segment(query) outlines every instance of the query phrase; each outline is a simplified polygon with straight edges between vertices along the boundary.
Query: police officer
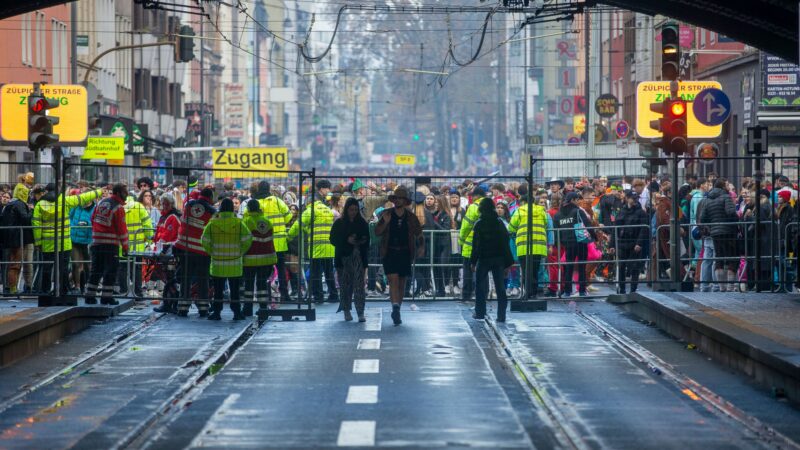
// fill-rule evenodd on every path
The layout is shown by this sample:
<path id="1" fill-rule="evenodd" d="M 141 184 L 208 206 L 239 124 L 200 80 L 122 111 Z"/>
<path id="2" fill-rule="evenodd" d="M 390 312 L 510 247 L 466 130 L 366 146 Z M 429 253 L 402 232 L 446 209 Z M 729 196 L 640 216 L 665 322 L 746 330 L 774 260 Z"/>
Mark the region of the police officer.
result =
<path id="1" fill-rule="evenodd" d="M 472 198 L 472 202 L 468 207 L 464 216 L 459 233 L 459 243 L 462 249 L 463 267 L 463 278 L 462 301 L 470 301 L 475 288 L 473 273 L 471 269 L 471 262 L 473 235 L 473 231 L 474 225 L 480 217 L 478 206 L 481 200 L 487 196 L 487 192 L 483 184 L 473 188 L 471 194 Z"/>
<path id="2" fill-rule="evenodd" d="M 553 237 L 548 225 L 550 217 L 542 206 L 528 202 L 526 196 L 519 200 L 524 202 L 516 211 L 512 217 L 508 229 L 510 235 L 515 236 L 516 251 L 523 271 L 523 277 L 525 289 L 525 297 L 530 300 L 536 297 L 538 286 L 538 275 L 542 258 L 547 255 L 548 243 L 552 243 Z M 530 220 L 530 230 L 528 226 Z M 530 255 L 528 250 L 530 245 Z"/>
<path id="3" fill-rule="evenodd" d="M 616 215 L 615 224 L 618 228 L 611 235 L 609 252 L 614 253 L 618 251 L 619 271 L 617 275 L 618 285 L 618 293 L 626 294 L 626 270 L 630 275 L 631 279 L 630 286 L 630 293 L 636 292 L 640 273 L 644 263 L 643 259 L 647 258 L 646 254 L 642 251 L 647 243 L 649 235 L 649 222 L 647 214 L 639 202 L 639 194 L 629 189 L 625 193 L 625 204 Z"/>
<path id="4" fill-rule="evenodd" d="M 55 295 L 66 295 L 68 282 L 68 262 L 72 247 L 69 226 L 69 211 L 76 207 L 84 207 L 102 195 L 102 189 L 97 189 L 77 195 L 64 196 L 63 194 L 57 194 L 54 183 L 48 183 L 45 189 L 46 192 L 35 205 L 32 217 L 33 232 L 35 245 L 40 248 L 45 262 L 42 267 L 42 291 L 50 293 L 52 286 L 52 278 L 57 253 L 59 257 L 59 267 L 60 284 L 59 289 L 55 290 Z M 55 239 L 56 241 L 55 230 L 58 222 L 60 228 L 58 236 L 59 244 L 58 248 L 60 253 L 56 252 Z M 56 218 L 56 208 L 59 212 Z"/>
<path id="5" fill-rule="evenodd" d="M 304 210 L 299 221 L 293 224 L 289 232 L 289 238 L 292 239 L 298 235 L 301 226 L 306 237 L 310 237 L 311 245 L 310 288 L 312 297 L 316 303 L 322 303 L 324 298 L 321 276 L 324 272 L 329 296 L 327 301 L 338 303 L 338 294 L 334 279 L 334 262 L 335 250 L 329 238 L 334 219 L 333 211 L 326 205 L 325 200 L 331 189 L 331 183 L 327 180 L 319 180 L 316 184 L 317 192 L 315 201 Z"/>
<path id="6" fill-rule="evenodd" d="M 86 286 L 85 299 L 86 304 L 97 304 L 96 297 L 100 281 L 104 281 L 100 300 L 102 304 L 117 305 L 117 301 L 112 297 L 117 279 L 117 268 L 119 264 L 119 254 L 127 256 L 129 248 L 128 230 L 125 219 L 124 200 L 128 194 L 127 187 L 123 184 L 117 184 L 113 186 L 111 195 L 99 202 L 92 214 L 91 272 Z"/>
<path id="7" fill-rule="evenodd" d="M 252 235 L 252 244 L 243 258 L 244 273 L 243 280 L 244 301 L 243 314 L 248 317 L 253 315 L 253 296 L 255 286 L 255 297 L 262 309 L 267 308 L 267 303 L 270 299 L 270 292 L 268 280 L 273 272 L 273 268 L 279 262 L 275 246 L 274 227 L 261 210 L 260 202 L 254 199 L 247 202 L 247 210 L 244 215 L 243 222 Z"/>
<path id="8" fill-rule="evenodd" d="M 196 305 L 202 318 L 208 315 L 209 276 L 208 271 L 210 264 L 209 256 L 201 241 L 204 230 L 216 211 L 212 204 L 213 190 L 208 187 L 201 189 L 199 197 L 187 202 L 182 215 L 178 241 L 175 246 L 179 253 L 181 269 L 179 276 L 181 283 L 181 298 L 178 302 L 178 316 L 187 316 L 190 305 L 190 289 L 192 277 L 195 277 L 199 287 Z M 185 280 L 183 274 L 187 275 Z"/>
<path id="9" fill-rule="evenodd" d="M 275 250 L 277 254 L 277 265 L 279 288 L 281 297 L 281 301 L 288 301 L 288 272 L 285 266 L 286 255 L 288 250 L 288 246 L 286 230 L 286 224 L 292 219 L 292 214 L 285 202 L 281 199 L 271 193 L 271 188 L 269 182 L 262 180 L 258 186 L 258 190 L 254 196 L 260 202 L 260 209 L 263 213 L 264 217 L 271 223 Z"/>
<path id="10" fill-rule="evenodd" d="M 246 317 L 242 314 L 240 302 L 239 286 L 243 272 L 243 255 L 246 254 L 252 243 L 252 235 L 240 218 L 235 216 L 233 202 L 230 198 L 226 198 L 221 201 L 219 213 L 209 221 L 203 232 L 201 240 L 202 246 L 210 257 L 210 274 L 212 278 L 214 290 L 214 301 L 211 314 L 207 316 L 209 320 L 220 320 L 223 307 L 223 293 L 226 281 L 230 287 L 231 299 L 230 307 L 234 314 L 234 320 L 242 320 Z"/>

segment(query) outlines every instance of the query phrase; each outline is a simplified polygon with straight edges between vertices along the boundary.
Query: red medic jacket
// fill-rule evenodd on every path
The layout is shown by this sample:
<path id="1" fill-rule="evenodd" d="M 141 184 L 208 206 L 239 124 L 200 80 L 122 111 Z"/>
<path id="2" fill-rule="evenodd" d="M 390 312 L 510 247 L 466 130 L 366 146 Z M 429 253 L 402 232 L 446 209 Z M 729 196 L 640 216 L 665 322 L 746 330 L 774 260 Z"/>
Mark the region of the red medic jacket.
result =
<path id="1" fill-rule="evenodd" d="M 95 208 L 92 217 L 92 245 L 110 245 L 121 246 L 124 252 L 128 252 L 128 231 L 125 217 L 124 202 L 118 195 L 112 195 L 102 200 L 101 200 Z"/>
<path id="2" fill-rule="evenodd" d="M 156 231 L 153 242 L 163 242 L 166 244 L 172 244 L 178 241 L 178 238 L 181 225 L 181 221 L 177 210 L 174 208 L 167 212 L 162 214 L 157 225 Z"/>
<path id="3" fill-rule="evenodd" d="M 201 238 L 206 225 L 216 213 L 216 209 L 211 205 L 211 200 L 206 197 L 201 196 L 186 203 L 181 220 L 178 243 L 174 246 L 179 249 L 203 255 L 208 255 L 202 245 Z"/>

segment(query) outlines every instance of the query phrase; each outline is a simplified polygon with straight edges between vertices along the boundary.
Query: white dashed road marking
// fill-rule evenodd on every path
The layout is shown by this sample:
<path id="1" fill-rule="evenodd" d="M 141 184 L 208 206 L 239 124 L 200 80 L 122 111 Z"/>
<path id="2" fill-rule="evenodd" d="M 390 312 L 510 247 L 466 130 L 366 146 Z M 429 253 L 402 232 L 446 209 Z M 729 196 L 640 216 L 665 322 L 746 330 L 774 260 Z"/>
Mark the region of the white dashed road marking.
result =
<path id="1" fill-rule="evenodd" d="M 360 339 L 358 345 L 357 350 L 379 350 L 381 345 L 381 339 Z"/>
<path id="2" fill-rule="evenodd" d="M 369 386 L 350 386 L 348 392 L 346 402 L 348 404 L 374 404 L 378 402 L 378 386 L 371 385 Z"/>
<path id="3" fill-rule="evenodd" d="M 355 359 L 353 365 L 353 373 L 379 373 L 379 359 Z"/>
<path id="4" fill-rule="evenodd" d="M 376 421 L 342 421 L 338 437 L 337 445 L 341 447 L 350 446 L 375 446 L 375 437 Z"/>
<path id="5" fill-rule="evenodd" d="M 364 330 L 369 331 L 381 331 L 382 323 L 382 309 L 378 308 L 373 309 L 371 308 L 368 310 L 367 319 Z"/>

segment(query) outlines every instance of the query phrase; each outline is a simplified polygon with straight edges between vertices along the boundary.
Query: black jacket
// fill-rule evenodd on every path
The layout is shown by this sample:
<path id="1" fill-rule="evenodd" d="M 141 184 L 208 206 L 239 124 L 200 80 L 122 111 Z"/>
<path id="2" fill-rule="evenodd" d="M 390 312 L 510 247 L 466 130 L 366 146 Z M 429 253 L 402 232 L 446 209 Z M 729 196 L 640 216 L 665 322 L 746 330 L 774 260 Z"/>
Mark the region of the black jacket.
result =
<path id="1" fill-rule="evenodd" d="M 505 269 L 513 265 L 513 257 L 511 251 L 509 235 L 504 223 L 498 218 L 490 219 L 480 218 L 474 225 L 471 260 L 471 264 L 477 264 L 477 260 L 488 258 L 503 258 Z"/>
<path id="2" fill-rule="evenodd" d="M 558 211 L 554 217 L 554 227 L 559 231 L 559 239 L 560 245 L 570 245 L 577 244 L 577 240 L 575 235 L 574 226 L 577 222 L 579 213 L 581 216 L 584 224 L 587 228 L 591 226 L 591 219 L 582 209 L 575 205 L 571 204 L 566 204 Z M 595 230 L 591 229 L 589 231 L 593 239 L 597 239 Z"/>
<path id="3" fill-rule="evenodd" d="M 612 219 L 617 213 L 623 205 L 622 201 L 616 196 L 612 194 L 605 194 L 599 201 L 600 218 L 601 222 L 600 223 L 605 226 L 610 226 L 614 225 L 614 221 Z"/>
<path id="4" fill-rule="evenodd" d="M 712 237 L 716 237 L 728 235 L 736 235 L 738 230 L 736 223 L 738 219 L 735 205 L 729 194 L 725 191 L 718 188 L 713 188 L 708 195 L 699 222 L 707 226 L 709 232 Z"/>
<path id="5" fill-rule="evenodd" d="M 638 245 L 643 248 L 647 243 L 649 235 L 649 221 L 648 216 L 638 202 L 632 208 L 626 205 L 617 213 L 615 225 L 621 227 L 616 229 L 616 232 L 610 232 L 611 238 L 611 246 L 618 245 L 621 251 L 627 251 Z"/>
<path id="6" fill-rule="evenodd" d="M 767 202 L 760 202 L 760 208 L 761 214 L 759 232 L 759 238 L 762 264 L 765 264 L 763 260 L 768 259 L 773 255 L 779 256 L 778 249 L 778 241 L 777 237 L 779 232 L 777 224 L 773 222 L 772 206 Z M 744 219 L 745 227 L 745 237 L 748 241 L 746 247 L 748 256 L 755 256 L 755 238 L 756 222 L 754 214 Z M 745 213 L 749 210 L 753 210 L 755 206 L 747 206 Z"/>
<path id="7" fill-rule="evenodd" d="M 335 258 L 334 263 L 336 268 L 343 268 L 343 258 L 350 256 L 353 252 L 354 246 L 348 242 L 349 236 L 355 235 L 357 241 L 361 242 L 358 247 L 362 261 L 363 267 L 366 268 L 368 263 L 370 236 L 368 223 L 359 215 L 353 223 L 349 221 L 343 216 L 336 220 L 332 226 L 330 233 L 330 241 L 335 249 Z"/>
<path id="8" fill-rule="evenodd" d="M 2 217 L 0 221 L 4 227 L 0 231 L 0 239 L 3 248 L 18 248 L 21 241 L 23 245 L 33 244 L 34 240 L 31 225 L 32 212 L 27 204 L 15 198 L 10 201 L 2 210 Z M 22 229 L 14 229 L 5 227 L 27 227 Z"/>

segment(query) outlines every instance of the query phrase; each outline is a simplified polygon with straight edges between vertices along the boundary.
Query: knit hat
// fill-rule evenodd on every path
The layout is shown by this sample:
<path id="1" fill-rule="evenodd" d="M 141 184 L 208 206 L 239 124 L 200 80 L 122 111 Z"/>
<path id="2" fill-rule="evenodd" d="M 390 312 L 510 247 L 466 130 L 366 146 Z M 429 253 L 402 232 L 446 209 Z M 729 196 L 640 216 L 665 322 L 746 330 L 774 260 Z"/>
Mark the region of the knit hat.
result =
<path id="1" fill-rule="evenodd" d="M 29 190 L 24 184 L 20 183 L 15 186 L 13 193 L 13 198 L 17 199 L 23 202 L 27 202 L 29 197 Z"/>
<path id="2" fill-rule="evenodd" d="M 351 190 L 352 192 L 356 192 L 358 189 L 366 187 L 366 185 L 359 179 L 354 179 L 356 180 L 352 183 Z"/>
<path id="3" fill-rule="evenodd" d="M 569 192 L 565 197 L 564 203 L 566 204 L 571 202 L 574 200 L 580 199 L 581 197 L 578 193 L 574 192 Z"/>
<path id="4" fill-rule="evenodd" d="M 777 193 L 779 198 L 783 199 L 786 203 L 789 203 L 791 198 L 791 191 L 787 190 L 782 190 Z"/>

